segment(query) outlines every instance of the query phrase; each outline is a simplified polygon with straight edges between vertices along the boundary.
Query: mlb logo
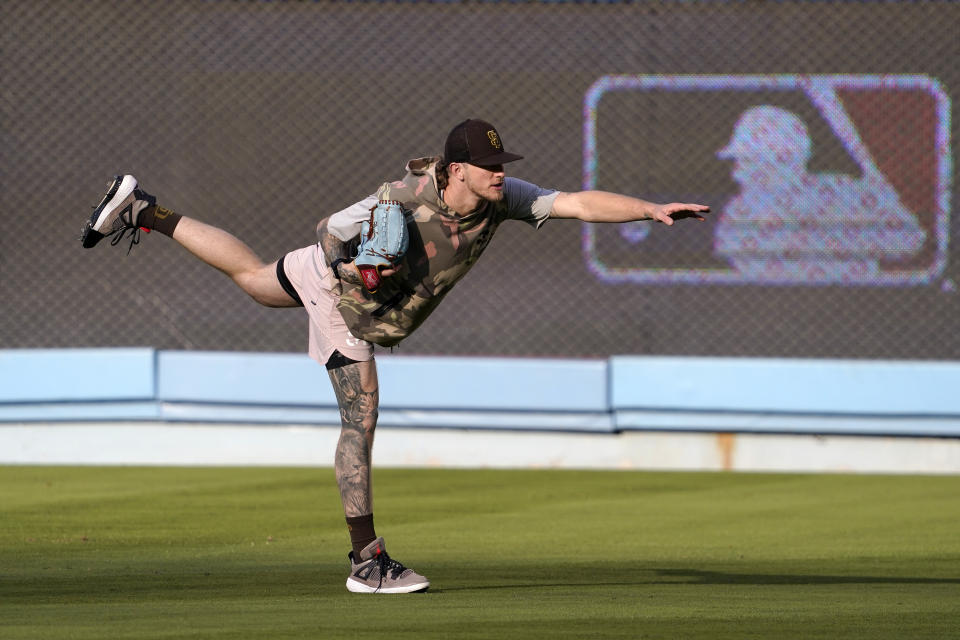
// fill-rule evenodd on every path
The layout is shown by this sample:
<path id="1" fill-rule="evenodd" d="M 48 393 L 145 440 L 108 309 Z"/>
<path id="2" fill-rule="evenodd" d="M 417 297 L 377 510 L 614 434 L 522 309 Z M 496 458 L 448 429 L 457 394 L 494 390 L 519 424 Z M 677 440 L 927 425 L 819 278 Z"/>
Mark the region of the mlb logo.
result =
<path id="1" fill-rule="evenodd" d="M 681 231 L 643 221 L 621 225 L 584 225 L 583 245 L 589 269 L 604 282 L 723 284 L 892 286 L 932 284 L 944 271 L 947 261 L 952 163 L 949 145 L 949 99 L 938 81 L 925 76 L 795 75 L 757 76 L 607 76 L 596 81 L 585 98 L 584 188 L 622 192 L 661 202 L 700 202 L 712 206 L 708 223 L 685 223 Z"/>

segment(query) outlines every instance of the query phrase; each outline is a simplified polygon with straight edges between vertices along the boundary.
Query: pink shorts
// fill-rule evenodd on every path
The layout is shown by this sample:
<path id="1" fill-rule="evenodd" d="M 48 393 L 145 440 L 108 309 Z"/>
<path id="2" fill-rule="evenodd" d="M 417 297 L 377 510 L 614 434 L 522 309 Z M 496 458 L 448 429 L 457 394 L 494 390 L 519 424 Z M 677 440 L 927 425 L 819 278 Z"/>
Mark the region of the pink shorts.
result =
<path id="1" fill-rule="evenodd" d="M 283 258 L 283 271 L 299 296 L 309 316 L 309 356 L 320 363 L 325 365 L 335 350 L 348 358 L 358 361 L 366 361 L 373 358 L 373 345 L 368 341 L 354 337 L 348 330 L 337 307 L 339 297 L 335 289 L 336 281 L 318 244 L 290 252 Z"/>

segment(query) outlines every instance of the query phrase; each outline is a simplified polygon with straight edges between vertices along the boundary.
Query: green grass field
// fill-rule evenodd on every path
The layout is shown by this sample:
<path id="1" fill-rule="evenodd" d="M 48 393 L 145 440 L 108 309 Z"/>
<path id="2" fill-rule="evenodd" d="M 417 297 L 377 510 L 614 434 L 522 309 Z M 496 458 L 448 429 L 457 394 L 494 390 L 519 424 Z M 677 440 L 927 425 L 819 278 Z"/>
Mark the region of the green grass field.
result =
<path id="1" fill-rule="evenodd" d="M 429 593 L 393 596 L 354 595 L 345 590 L 348 542 L 331 469 L 53 468 L 0 467 L 0 638 L 124 639 L 129 638 L 693 638 L 960 638 L 960 477 L 533 471 L 378 470 L 375 475 L 377 525 L 392 555 L 428 576 L 434 583 Z"/>

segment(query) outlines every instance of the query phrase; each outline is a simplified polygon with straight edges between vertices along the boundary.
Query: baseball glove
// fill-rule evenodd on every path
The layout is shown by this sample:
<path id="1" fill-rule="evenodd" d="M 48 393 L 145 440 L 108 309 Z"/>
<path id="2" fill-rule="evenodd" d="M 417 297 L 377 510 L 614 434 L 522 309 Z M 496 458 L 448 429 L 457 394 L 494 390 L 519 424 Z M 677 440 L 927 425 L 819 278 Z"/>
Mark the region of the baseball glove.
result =
<path id="1" fill-rule="evenodd" d="M 409 239 L 403 208 L 399 201 L 381 201 L 372 208 L 369 220 L 362 222 L 358 254 L 354 261 L 359 271 L 366 289 L 373 294 L 381 284 L 381 270 L 395 267 L 407 251 Z"/>

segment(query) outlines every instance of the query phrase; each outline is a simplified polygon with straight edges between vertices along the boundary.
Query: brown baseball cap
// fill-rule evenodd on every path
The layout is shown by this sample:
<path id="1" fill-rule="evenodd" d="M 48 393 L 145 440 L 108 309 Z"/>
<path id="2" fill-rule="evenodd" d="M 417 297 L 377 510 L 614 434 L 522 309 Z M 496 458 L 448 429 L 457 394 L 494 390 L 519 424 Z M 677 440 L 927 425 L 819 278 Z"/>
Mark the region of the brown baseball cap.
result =
<path id="1" fill-rule="evenodd" d="M 502 164 L 522 159 L 522 156 L 504 151 L 502 139 L 493 125 L 485 121 L 476 119 L 468 119 L 453 127 L 446 140 L 444 158 L 448 162 L 461 162 L 481 166 L 489 166 Z"/>

